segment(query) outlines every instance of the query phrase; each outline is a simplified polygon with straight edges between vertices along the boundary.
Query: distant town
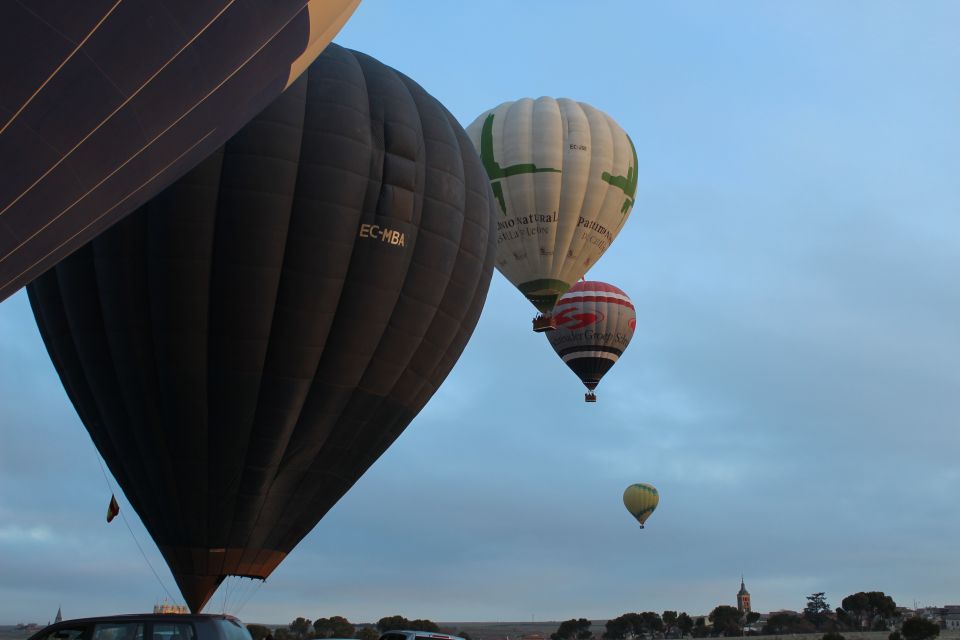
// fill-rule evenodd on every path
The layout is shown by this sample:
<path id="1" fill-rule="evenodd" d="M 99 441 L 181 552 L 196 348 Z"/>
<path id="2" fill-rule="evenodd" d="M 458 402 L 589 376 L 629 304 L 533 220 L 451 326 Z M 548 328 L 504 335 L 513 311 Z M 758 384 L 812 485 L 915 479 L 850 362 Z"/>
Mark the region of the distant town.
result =
<path id="1" fill-rule="evenodd" d="M 432 634 L 445 634 L 469 640 L 664 640 L 692 638 L 795 635 L 822 636 L 822 640 L 844 640 L 844 634 L 874 640 L 929 640 L 942 634 L 960 638 L 960 604 L 909 608 L 897 605 L 893 598 L 880 591 L 859 592 L 845 596 L 837 607 L 832 607 L 823 591 L 810 594 L 801 610 L 782 609 L 765 613 L 753 610 L 751 595 L 741 577 L 740 587 L 730 604 L 718 604 L 709 614 L 693 615 L 672 610 L 629 612 L 608 620 L 573 618 L 563 621 L 521 622 L 434 622 L 428 619 L 408 619 L 399 615 L 383 617 L 375 623 L 353 623 L 341 616 L 314 619 L 299 617 L 287 624 L 246 624 L 254 640 L 297 640 L 336 639 L 379 640 L 381 635 L 397 630 L 423 631 Z M 0 640 L 27 638 L 44 627 L 37 623 L 21 623 L 13 627 L 0 627 Z M 154 606 L 153 612 L 159 614 L 188 614 L 186 607 L 165 602 Z M 60 621 L 62 614 L 58 608 L 55 621 Z"/>
<path id="2" fill-rule="evenodd" d="M 670 610 L 659 612 L 629 612 L 608 620 L 569 619 L 565 621 L 509 623 L 436 623 L 430 620 L 410 620 L 398 615 L 382 618 L 376 623 L 352 623 L 340 616 L 314 620 L 301 617 L 284 626 L 248 624 L 254 640 L 311 640 L 315 638 L 356 638 L 360 640 L 377 640 L 381 634 L 401 629 L 444 633 L 470 640 L 659 640 L 689 638 L 793 635 L 799 634 L 822 635 L 825 640 L 843 640 L 843 633 L 883 640 L 924 640 L 939 636 L 941 631 L 960 633 L 960 605 L 910 608 L 897 605 L 893 598 L 880 591 L 858 592 L 844 597 L 836 608 L 832 607 L 823 591 L 810 594 L 801 610 L 783 609 L 764 613 L 753 610 L 750 594 L 742 577 L 739 589 L 729 603 L 719 605 L 707 614 L 696 615 Z"/>

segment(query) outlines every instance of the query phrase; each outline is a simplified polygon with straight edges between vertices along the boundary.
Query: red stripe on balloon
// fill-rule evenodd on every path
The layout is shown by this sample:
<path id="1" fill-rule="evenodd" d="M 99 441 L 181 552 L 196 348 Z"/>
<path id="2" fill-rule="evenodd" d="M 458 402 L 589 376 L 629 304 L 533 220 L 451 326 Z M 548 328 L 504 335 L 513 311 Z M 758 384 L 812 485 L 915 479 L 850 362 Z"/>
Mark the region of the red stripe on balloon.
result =
<path id="1" fill-rule="evenodd" d="M 634 309 L 633 305 L 630 301 L 617 298 L 602 296 L 592 296 L 586 295 L 582 296 L 578 296 L 574 299 L 561 299 L 556 306 L 573 305 L 583 302 L 597 302 L 617 304 Z"/>
<path id="2" fill-rule="evenodd" d="M 572 286 L 569 290 L 570 293 L 578 292 L 595 291 L 620 294 L 626 296 L 627 294 L 616 286 L 606 283 L 598 281 L 579 281 Z"/>

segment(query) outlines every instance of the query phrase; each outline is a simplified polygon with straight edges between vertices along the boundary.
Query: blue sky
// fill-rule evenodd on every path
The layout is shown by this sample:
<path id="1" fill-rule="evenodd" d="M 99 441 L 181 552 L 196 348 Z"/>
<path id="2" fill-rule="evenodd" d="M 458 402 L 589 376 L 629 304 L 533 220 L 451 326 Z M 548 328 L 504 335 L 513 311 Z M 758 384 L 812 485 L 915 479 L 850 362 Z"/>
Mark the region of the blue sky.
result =
<path id="1" fill-rule="evenodd" d="M 825 590 L 831 606 L 858 590 L 884 590 L 901 605 L 959 603 L 960 411 L 960 59 L 960 4 L 953 2 L 515 2 L 364 1 L 336 42 L 372 55 L 417 80 L 466 125 L 488 107 L 523 96 L 567 96 L 610 113 L 635 140 L 640 161 L 638 201 L 624 230 L 588 277 L 614 283 L 634 298 L 638 330 L 626 354 L 599 387 L 597 405 L 584 405 L 580 383 L 529 325 L 532 307 L 497 273 L 476 332 L 455 370 L 408 430 L 238 612 L 244 620 L 274 622 L 339 615 L 363 622 L 394 614 L 448 621 L 607 618 L 629 611 L 676 609 L 700 614 L 733 600 L 743 572 L 756 609 L 802 608 L 806 594 Z M 67 617 L 148 609 L 165 595 L 122 523 L 103 524 L 109 491 L 89 440 L 60 386 L 21 291 L 0 306 L 0 623 L 48 620 L 61 604 Z M 623 487 L 640 480 L 660 488 L 662 504 L 642 532 L 620 504 Z M 168 589 L 174 583 L 126 500 L 120 505 Z M 247 586 L 235 584 L 232 593 L 218 593 L 208 610 L 236 610 Z"/>

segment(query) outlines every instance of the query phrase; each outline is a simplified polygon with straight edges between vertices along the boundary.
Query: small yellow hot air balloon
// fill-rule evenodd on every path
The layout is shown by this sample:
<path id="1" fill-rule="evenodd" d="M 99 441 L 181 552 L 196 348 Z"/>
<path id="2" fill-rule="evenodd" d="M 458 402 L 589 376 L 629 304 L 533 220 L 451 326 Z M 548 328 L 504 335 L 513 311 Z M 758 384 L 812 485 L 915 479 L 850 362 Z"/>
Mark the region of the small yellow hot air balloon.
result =
<path id="1" fill-rule="evenodd" d="M 624 492 L 623 497 L 623 501 L 626 508 L 637 520 L 640 524 L 641 528 L 644 528 L 644 524 L 647 519 L 653 512 L 657 506 L 659 501 L 659 495 L 657 489 L 650 484 L 642 483 L 629 485 Z"/>

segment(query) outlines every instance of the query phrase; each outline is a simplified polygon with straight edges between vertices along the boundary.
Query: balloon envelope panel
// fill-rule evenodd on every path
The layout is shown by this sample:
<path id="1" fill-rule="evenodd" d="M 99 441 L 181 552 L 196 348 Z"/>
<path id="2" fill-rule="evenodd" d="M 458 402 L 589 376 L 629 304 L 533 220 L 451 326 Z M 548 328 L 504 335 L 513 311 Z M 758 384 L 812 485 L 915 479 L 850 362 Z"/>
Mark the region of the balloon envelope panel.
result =
<path id="1" fill-rule="evenodd" d="M 212 152 L 269 103 L 312 61 L 351 15 L 359 0 L 88 0 L 73 2 L 0 2 L 0 295 L 1 301 L 164 188 Z"/>
<path id="2" fill-rule="evenodd" d="M 594 390 L 604 375 L 617 361 L 630 342 L 635 329 L 636 319 L 634 307 L 628 296 L 617 287 L 599 281 L 579 281 L 559 299 L 553 314 L 558 328 L 545 334 L 554 350 L 590 390 Z"/>
<path id="3" fill-rule="evenodd" d="M 656 488 L 649 484 L 643 483 L 639 483 L 628 486 L 625 491 L 623 497 L 624 504 L 628 511 L 635 517 L 642 527 L 646 521 L 656 508 L 659 502 L 659 494 Z"/>
<path id="4" fill-rule="evenodd" d="M 81 419 L 169 564 L 190 607 L 198 611 L 227 574 L 265 578 L 384 451 L 426 403 L 458 359 L 480 315 L 493 267 L 493 202 L 480 162 L 464 131 L 441 105 L 410 79 L 367 56 L 331 45 L 299 80 L 220 149 L 167 190 L 28 286 L 34 313 L 51 356 Z"/>
<path id="5" fill-rule="evenodd" d="M 506 102 L 480 115 L 467 129 L 482 159 L 499 206 L 497 267 L 542 313 L 550 312 L 558 298 L 600 258 L 623 226 L 633 206 L 637 185 L 637 156 L 631 139 L 610 116 L 584 102 L 543 97 Z"/>

